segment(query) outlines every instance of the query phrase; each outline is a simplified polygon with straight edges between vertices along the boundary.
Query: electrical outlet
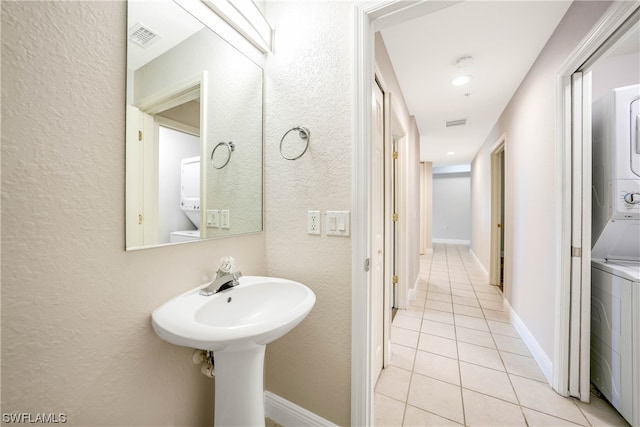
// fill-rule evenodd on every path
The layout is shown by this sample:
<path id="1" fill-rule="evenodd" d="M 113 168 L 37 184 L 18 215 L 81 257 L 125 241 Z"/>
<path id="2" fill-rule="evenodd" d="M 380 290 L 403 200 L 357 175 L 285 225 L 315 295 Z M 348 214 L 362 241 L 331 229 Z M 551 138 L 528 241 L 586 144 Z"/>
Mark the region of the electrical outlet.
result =
<path id="1" fill-rule="evenodd" d="M 317 235 L 321 234 L 320 227 L 320 211 L 316 210 L 312 210 L 307 212 L 307 233 L 311 235 Z"/>

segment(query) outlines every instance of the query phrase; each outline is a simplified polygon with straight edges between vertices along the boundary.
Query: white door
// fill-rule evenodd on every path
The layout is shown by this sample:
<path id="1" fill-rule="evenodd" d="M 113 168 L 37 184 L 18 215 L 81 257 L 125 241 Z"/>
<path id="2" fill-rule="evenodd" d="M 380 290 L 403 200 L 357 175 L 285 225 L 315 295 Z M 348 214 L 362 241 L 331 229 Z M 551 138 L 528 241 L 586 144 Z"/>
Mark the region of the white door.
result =
<path id="1" fill-rule="evenodd" d="M 384 297 L 384 204 L 384 96 L 380 87 L 376 82 L 373 89 L 372 146 L 372 204 L 371 209 L 372 263 L 371 277 L 372 319 L 372 379 L 374 383 L 377 379 L 383 366 L 383 358 L 384 350 L 383 341 Z"/>
<path id="2" fill-rule="evenodd" d="M 569 350 L 569 395 L 588 401 L 590 393 L 590 333 L 591 279 L 590 275 L 591 253 L 591 117 L 591 72 L 575 72 L 572 77 L 572 157 L 571 244 L 571 297 L 570 339 Z"/>

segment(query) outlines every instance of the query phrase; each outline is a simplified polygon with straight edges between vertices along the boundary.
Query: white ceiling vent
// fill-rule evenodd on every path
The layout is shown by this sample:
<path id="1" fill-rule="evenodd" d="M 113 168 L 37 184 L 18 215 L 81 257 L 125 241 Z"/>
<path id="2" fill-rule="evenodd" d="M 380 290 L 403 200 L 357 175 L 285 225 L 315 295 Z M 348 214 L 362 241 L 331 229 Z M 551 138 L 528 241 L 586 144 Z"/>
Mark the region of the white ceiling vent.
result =
<path id="1" fill-rule="evenodd" d="M 143 48 L 148 47 L 160 38 L 159 34 L 154 31 L 149 27 L 139 22 L 132 26 L 129 30 L 129 41 Z"/>
<path id="2" fill-rule="evenodd" d="M 449 127 L 462 126 L 467 124 L 467 118 L 463 118 L 465 119 L 460 119 L 456 120 L 446 121 L 446 127 Z"/>

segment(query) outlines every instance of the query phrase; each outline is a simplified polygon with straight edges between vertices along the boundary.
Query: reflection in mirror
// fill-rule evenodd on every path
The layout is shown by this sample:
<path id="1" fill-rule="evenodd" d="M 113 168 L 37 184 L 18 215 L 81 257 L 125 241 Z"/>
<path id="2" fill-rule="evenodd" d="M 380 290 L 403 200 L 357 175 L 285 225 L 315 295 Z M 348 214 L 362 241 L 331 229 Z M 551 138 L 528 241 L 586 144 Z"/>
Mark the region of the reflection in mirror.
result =
<path id="1" fill-rule="evenodd" d="M 128 0 L 126 181 L 126 247 L 131 249 L 262 231 L 262 69 L 171 0 Z"/>

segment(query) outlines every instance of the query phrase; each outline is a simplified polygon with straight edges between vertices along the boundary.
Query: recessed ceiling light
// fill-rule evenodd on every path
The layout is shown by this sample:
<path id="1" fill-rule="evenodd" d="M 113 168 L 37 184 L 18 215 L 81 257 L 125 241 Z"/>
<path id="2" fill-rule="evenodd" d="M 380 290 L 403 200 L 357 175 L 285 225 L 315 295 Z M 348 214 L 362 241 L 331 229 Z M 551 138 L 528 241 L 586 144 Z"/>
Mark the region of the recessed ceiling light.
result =
<path id="1" fill-rule="evenodd" d="M 454 78 L 450 83 L 454 86 L 461 86 L 466 84 L 470 82 L 472 76 L 468 75 L 461 75 Z"/>
<path id="2" fill-rule="evenodd" d="M 447 154 L 448 156 L 455 155 L 455 152 L 451 151 L 449 152 L 447 152 Z"/>

